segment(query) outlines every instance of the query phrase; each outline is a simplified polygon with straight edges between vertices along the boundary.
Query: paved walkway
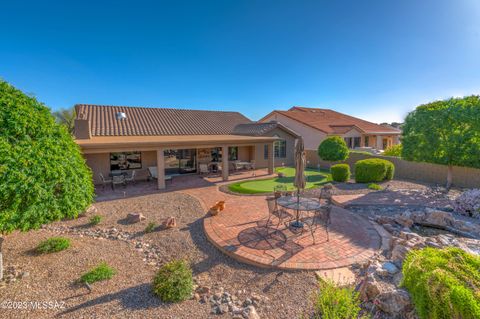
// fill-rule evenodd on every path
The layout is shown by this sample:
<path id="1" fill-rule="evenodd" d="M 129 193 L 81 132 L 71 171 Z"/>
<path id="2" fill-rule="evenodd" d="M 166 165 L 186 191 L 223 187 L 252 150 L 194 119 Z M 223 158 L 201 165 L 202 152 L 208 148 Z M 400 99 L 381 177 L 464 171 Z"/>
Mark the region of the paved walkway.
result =
<path id="1" fill-rule="evenodd" d="M 226 202 L 226 209 L 217 216 L 207 216 L 204 221 L 204 229 L 209 240 L 224 253 L 240 261 L 262 267 L 284 269 L 310 269 L 321 270 L 348 266 L 354 263 L 369 260 L 381 246 L 381 237 L 369 221 L 346 210 L 336 206 L 332 211 L 332 223 L 330 227 L 330 240 L 328 241 L 323 227 L 319 226 L 314 234 L 316 239 L 315 245 L 309 231 L 302 233 L 294 233 L 285 227 L 280 228 L 277 232 L 273 227 L 265 228 L 265 223 L 268 218 L 268 208 L 264 196 L 241 196 L 228 194 L 218 191 L 220 183 L 214 185 L 201 188 L 186 189 L 181 191 L 199 199 L 207 209 L 221 199 Z"/>

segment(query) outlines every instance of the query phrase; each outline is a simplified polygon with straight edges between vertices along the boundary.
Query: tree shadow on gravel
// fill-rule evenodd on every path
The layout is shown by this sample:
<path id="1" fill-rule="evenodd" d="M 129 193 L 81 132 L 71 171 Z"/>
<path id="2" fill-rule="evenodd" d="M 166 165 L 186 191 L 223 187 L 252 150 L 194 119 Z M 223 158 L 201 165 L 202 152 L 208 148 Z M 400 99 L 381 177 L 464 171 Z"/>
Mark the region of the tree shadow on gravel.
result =
<path id="1" fill-rule="evenodd" d="M 163 302 L 155 296 L 153 294 L 151 290 L 152 289 L 150 284 L 145 283 L 140 285 L 132 287 L 113 293 L 103 295 L 70 308 L 56 315 L 56 317 L 59 317 L 67 315 L 71 315 L 75 312 L 82 309 L 93 307 L 109 303 L 113 301 L 119 301 L 124 308 L 132 310 L 142 310 L 161 307 L 168 307 L 171 305 Z"/>

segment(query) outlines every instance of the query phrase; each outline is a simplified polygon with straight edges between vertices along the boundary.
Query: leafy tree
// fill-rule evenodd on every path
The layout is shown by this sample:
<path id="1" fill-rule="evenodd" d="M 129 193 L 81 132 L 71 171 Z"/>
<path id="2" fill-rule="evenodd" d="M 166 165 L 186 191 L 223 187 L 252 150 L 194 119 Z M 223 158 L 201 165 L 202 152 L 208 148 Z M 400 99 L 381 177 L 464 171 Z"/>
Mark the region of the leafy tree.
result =
<path id="1" fill-rule="evenodd" d="M 408 114 L 403 129 L 403 143 L 402 157 L 408 160 L 448 165 L 447 188 L 451 187 L 453 166 L 464 166 L 480 168 L 480 96 L 470 96 L 462 98 L 452 98 L 447 100 L 434 102 L 417 107 L 414 111 Z"/>
<path id="2" fill-rule="evenodd" d="M 34 98 L 26 95 L 3 80 L 0 81 L 0 233 L 5 234 L 17 229 L 25 231 L 38 228 L 43 224 L 67 217 L 73 218 L 86 209 L 91 203 L 93 199 L 93 188 L 91 172 L 86 165 L 78 147 L 64 126 L 56 124 L 48 108 Z"/>
<path id="3" fill-rule="evenodd" d="M 342 161 L 348 158 L 349 150 L 344 140 L 339 136 L 331 136 L 324 139 L 318 148 L 318 154 L 321 159 L 327 161 Z"/>
<path id="4" fill-rule="evenodd" d="M 61 109 L 52 113 L 58 123 L 66 126 L 70 134 L 74 134 L 74 122 L 76 115 L 75 108 L 73 107 L 71 108 L 65 109 Z"/>
<path id="5" fill-rule="evenodd" d="M 383 155 L 388 156 L 390 156 L 401 157 L 402 153 L 402 144 L 397 144 L 395 145 L 390 146 L 384 151 Z"/>

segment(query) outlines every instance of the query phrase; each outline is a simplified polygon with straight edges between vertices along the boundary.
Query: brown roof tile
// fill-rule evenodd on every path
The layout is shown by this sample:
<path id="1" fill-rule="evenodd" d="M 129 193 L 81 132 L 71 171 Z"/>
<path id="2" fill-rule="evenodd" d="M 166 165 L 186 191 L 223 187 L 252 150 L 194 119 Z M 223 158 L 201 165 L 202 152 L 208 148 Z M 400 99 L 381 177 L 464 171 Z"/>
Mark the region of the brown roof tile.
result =
<path id="1" fill-rule="evenodd" d="M 401 132 L 397 129 L 386 127 L 354 117 L 328 109 L 324 109 L 300 107 L 293 107 L 287 111 L 272 111 L 278 113 L 303 123 L 309 126 L 322 131 L 328 134 L 342 134 L 353 128 L 356 128 L 365 133 L 383 133 L 400 134 Z"/>
<path id="2" fill-rule="evenodd" d="M 253 122 L 240 113 L 236 112 L 211 111 L 159 108 L 115 106 L 78 104 L 75 106 L 78 118 L 85 118 L 89 120 L 90 130 L 92 136 L 146 136 L 169 135 L 216 135 L 231 134 L 237 125 Z M 120 112 L 126 113 L 126 119 L 122 120 L 117 120 L 116 115 Z"/>

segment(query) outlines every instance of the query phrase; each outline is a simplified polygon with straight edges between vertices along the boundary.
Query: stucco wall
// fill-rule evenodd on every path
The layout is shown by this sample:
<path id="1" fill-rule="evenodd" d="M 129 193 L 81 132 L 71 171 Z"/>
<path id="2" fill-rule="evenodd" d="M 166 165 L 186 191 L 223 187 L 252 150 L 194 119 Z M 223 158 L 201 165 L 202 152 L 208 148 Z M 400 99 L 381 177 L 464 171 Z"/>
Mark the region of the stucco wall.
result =
<path id="1" fill-rule="evenodd" d="M 269 122 L 274 120 L 280 123 L 289 128 L 303 137 L 304 141 L 305 149 L 310 150 L 316 150 L 321 141 L 328 135 L 301 123 L 283 115 L 274 113 L 272 115 L 261 121 L 264 122 Z"/>
<path id="2" fill-rule="evenodd" d="M 379 158 L 386 159 L 394 163 L 395 167 L 395 178 L 413 180 L 420 182 L 432 183 L 442 185 L 446 183 L 447 171 L 447 166 L 443 165 L 407 161 L 396 157 L 383 156 L 367 155 L 356 153 L 351 153 L 349 157 L 345 162 L 349 164 L 353 174 L 355 169 L 354 165 L 356 161 L 368 158 Z M 464 167 L 459 167 L 455 166 L 453 169 L 453 184 L 458 187 L 475 188 L 480 188 L 480 169 Z M 330 167 L 333 163 L 320 160 L 317 154 L 312 151 L 307 151 L 307 159 L 310 167 L 315 167 L 319 164 L 324 168 Z"/>
<path id="3" fill-rule="evenodd" d="M 282 162 L 286 166 L 294 166 L 294 151 L 295 141 L 296 137 L 285 131 L 279 128 L 276 128 L 263 136 L 272 136 L 272 137 L 276 135 L 280 138 L 286 141 L 286 158 L 275 158 L 274 163 L 276 167 L 282 166 Z M 255 150 L 255 159 L 257 168 L 264 168 L 268 166 L 268 159 L 264 158 L 264 144 L 258 144 Z"/>

